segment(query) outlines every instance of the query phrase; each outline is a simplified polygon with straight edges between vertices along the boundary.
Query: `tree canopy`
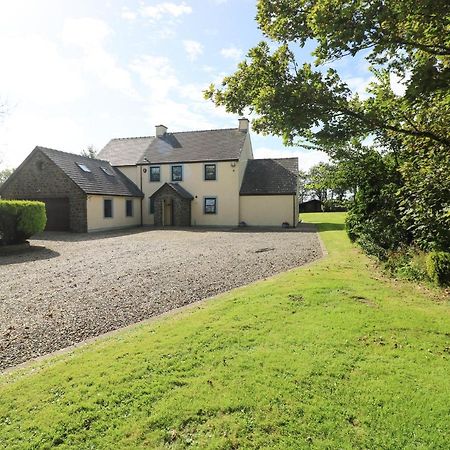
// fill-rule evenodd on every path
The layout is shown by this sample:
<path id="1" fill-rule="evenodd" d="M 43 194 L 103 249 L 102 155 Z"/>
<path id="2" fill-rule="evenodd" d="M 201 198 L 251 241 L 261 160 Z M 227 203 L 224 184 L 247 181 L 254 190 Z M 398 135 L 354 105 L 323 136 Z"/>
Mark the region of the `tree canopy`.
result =
<path id="1" fill-rule="evenodd" d="M 339 166 L 341 182 L 357 191 L 348 221 L 350 235 L 369 244 L 365 248 L 379 248 L 372 253 L 382 254 L 386 251 L 413 244 L 427 250 L 450 248 L 450 58 L 450 1 L 441 0 L 258 0 L 257 22 L 266 39 L 250 50 L 233 75 L 224 78 L 221 86 L 210 85 L 204 96 L 231 112 L 241 114 L 250 112 L 254 118 L 252 124 L 256 132 L 281 136 L 286 144 L 316 148 L 327 152 Z M 352 90 L 338 72 L 336 62 L 344 58 L 362 60 L 369 66 L 373 79 L 363 96 Z M 298 48 L 313 45 L 313 63 L 300 59 Z M 404 88 L 404 93 L 392 89 L 393 79 L 400 80 Z"/>
<path id="2" fill-rule="evenodd" d="M 81 151 L 81 155 L 92 159 L 96 159 L 98 154 L 98 152 L 93 145 L 88 145 L 86 148 Z"/>
<path id="3" fill-rule="evenodd" d="M 450 132 L 447 126 L 450 109 L 448 90 L 450 78 L 450 28 L 449 23 L 450 5 L 448 1 L 438 0 L 399 1 L 389 0 L 260 0 L 258 4 L 257 21 L 265 36 L 280 45 L 274 52 L 265 40 L 249 51 L 246 60 L 240 63 L 236 73 L 225 78 L 220 88 L 210 87 L 205 95 L 219 105 L 224 105 L 228 111 L 241 114 L 247 109 L 257 114 L 253 124 L 255 130 L 282 136 L 288 144 L 314 145 L 329 151 L 356 138 L 362 139 L 371 133 L 382 140 L 387 136 L 404 137 L 423 137 L 446 146 L 450 146 Z M 337 59 L 362 54 L 371 66 L 376 82 L 369 87 L 369 98 L 361 99 L 331 66 Z M 315 42 L 315 65 L 296 60 L 294 49 L 309 42 Z M 390 73 L 404 79 L 406 90 L 405 96 L 398 96 L 391 90 Z M 423 114 L 434 104 L 440 111 L 436 121 Z"/>

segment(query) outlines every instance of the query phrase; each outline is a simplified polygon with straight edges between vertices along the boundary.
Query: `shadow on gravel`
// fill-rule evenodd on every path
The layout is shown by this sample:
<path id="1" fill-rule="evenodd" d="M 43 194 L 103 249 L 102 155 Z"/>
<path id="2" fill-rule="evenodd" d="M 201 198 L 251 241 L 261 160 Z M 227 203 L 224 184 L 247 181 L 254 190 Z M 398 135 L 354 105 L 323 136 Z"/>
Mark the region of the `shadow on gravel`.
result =
<path id="1" fill-rule="evenodd" d="M 0 266 L 8 265 L 17 264 L 34 261 L 50 259 L 56 257 L 57 257 L 61 254 L 45 247 L 41 246 L 35 246 L 33 245 L 28 248 L 24 250 L 8 254 L 2 254 L 0 251 Z"/>
<path id="2" fill-rule="evenodd" d="M 208 227 L 204 226 L 178 227 L 173 226 L 161 227 L 148 226 L 109 231 L 85 233 L 55 232 L 46 232 L 33 236 L 33 240 L 44 241 L 79 242 L 112 238 L 126 236 L 155 231 L 186 231 L 196 233 L 230 232 L 231 233 L 272 233 L 295 232 L 318 232 L 314 224 L 299 223 L 296 228 L 268 227 L 254 227 L 250 226 L 242 227 Z"/>
<path id="3" fill-rule="evenodd" d="M 137 227 L 135 228 L 128 228 L 126 229 L 86 233 L 79 233 L 48 231 L 38 234 L 33 236 L 32 240 L 47 241 L 77 242 L 93 240 L 104 239 L 124 236 L 137 234 L 147 232 L 153 228 L 141 227 Z"/>

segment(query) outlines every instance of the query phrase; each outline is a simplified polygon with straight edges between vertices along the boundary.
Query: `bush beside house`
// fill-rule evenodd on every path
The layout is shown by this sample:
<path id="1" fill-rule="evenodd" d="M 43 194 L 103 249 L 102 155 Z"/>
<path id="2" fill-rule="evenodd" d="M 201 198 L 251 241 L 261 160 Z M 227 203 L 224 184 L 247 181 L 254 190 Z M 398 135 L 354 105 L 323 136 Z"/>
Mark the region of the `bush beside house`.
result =
<path id="1" fill-rule="evenodd" d="M 0 244 L 5 245 L 22 243 L 35 234 L 43 231 L 46 224 L 46 218 L 45 203 L 34 201 L 12 200 L 0 200 Z"/>

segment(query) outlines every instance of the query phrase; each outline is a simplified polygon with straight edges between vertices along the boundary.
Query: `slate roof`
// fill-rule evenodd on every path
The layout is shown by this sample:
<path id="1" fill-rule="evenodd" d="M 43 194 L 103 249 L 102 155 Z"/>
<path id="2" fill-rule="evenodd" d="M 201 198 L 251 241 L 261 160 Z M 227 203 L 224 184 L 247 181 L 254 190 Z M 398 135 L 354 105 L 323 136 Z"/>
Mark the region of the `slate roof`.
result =
<path id="1" fill-rule="evenodd" d="M 247 133 L 234 129 L 225 129 L 167 133 L 160 137 L 147 137 L 112 139 L 102 150 L 99 154 L 100 158 L 107 159 L 113 165 L 117 166 L 124 165 L 147 164 L 150 160 L 150 164 L 205 161 L 238 160 L 242 150 Z"/>
<path id="2" fill-rule="evenodd" d="M 160 190 L 161 190 L 167 185 L 171 188 L 183 198 L 191 200 L 194 198 L 189 192 L 180 185 L 177 183 L 170 183 L 166 182 L 157 190 L 149 197 L 155 197 Z"/>
<path id="3" fill-rule="evenodd" d="M 120 166 L 135 165 L 143 156 L 144 152 L 155 138 L 153 137 L 138 137 L 134 138 L 125 138 L 113 139 L 100 151 L 98 156 L 102 159 L 109 161 L 114 166 Z"/>
<path id="4" fill-rule="evenodd" d="M 109 162 L 102 160 L 94 159 L 43 147 L 36 147 L 34 151 L 40 151 L 44 154 L 60 168 L 76 185 L 87 194 L 131 196 L 143 197 L 143 194 L 138 187 L 119 170 L 111 166 Z M 77 163 L 85 165 L 91 172 L 86 172 L 81 169 Z M 107 173 L 102 168 L 106 169 Z"/>
<path id="5" fill-rule="evenodd" d="M 254 159 L 248 161 L 240 191 L 240 195 L 277 195 L 289 194 L 294 195 L 297 191 L 298 169 L 298 158 L 281 158 L 279 159 Z"/>

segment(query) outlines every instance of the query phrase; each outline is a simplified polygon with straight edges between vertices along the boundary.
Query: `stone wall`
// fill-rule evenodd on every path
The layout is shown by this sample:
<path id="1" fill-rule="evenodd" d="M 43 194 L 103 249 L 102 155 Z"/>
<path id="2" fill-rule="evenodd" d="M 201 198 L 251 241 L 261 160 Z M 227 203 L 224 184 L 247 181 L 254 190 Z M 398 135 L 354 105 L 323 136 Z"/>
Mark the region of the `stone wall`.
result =
<path id="1" fill-rule="evenodd" d="M 171 186 L 166 185 L 159 190 L 154 197 L 155 205 L 155 226 L 163 226 L 163 216 L 164 212 L 163 207 L 164 201 L 172 203 L 172 225 L 175 226 L 186 227 L 191 226 L 191 200 L 183 198 L 170 187 Z"/>
<path id="2" fill-rule="evenodd" d="M 1 192 L 2 199 L 31 199 L 36 200 L 48 198 L 68 198 L 70 206 L 70 230 L 74 232 L 87 232 L 87 218 L 86 195 L 68 176 L 46 156 L 38 150 L 34 152 L 24 164 L 17 171 L 8 183 L 2 187 Z"/>

